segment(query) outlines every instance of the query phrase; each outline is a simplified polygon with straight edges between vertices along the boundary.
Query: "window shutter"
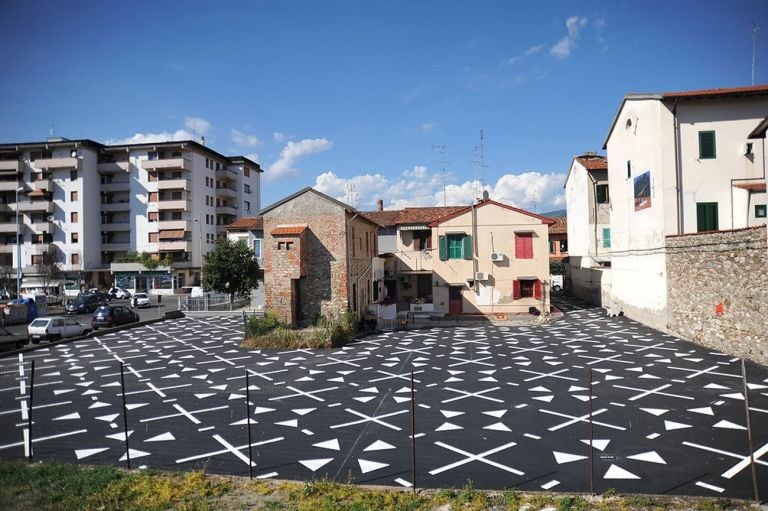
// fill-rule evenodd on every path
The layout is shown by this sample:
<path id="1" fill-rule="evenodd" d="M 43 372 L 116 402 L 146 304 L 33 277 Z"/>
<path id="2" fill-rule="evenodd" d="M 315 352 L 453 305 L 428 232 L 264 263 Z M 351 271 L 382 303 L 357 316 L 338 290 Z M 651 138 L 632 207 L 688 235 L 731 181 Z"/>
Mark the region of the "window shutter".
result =
<path id="1" fill-rule="evenodd" d="M 519 259 L 533 259 L 533 238 L 531 233 L 515 233 L 515 257 Z"/>
<path id="2" fill-rule="evenodd" d="M 715 131 L 701 131 L 699 134 L 699 158 L 706 159 L 711 159 L 716 157 L 716 146 Z"/>
<path id="3" fill-rule="evenodd" d="M 521 297 L 521 292 L 520 281 L 518 280 L 514 280 L 513 283 L 513 300 L 519 300 Z"/>
<path id="4" fill-rule="evenodd" d="M 448 259 L 448 255 L 447 236 L 439 236 L 439 258 L 442 262 Z"/>
<path id="5" fill-rule="evenodd" d="M 471 260 L 473 255 L 472 252 L 472 235 L 466 235 L 463 239 L 463 259 L 467 260 Z"/>
<path id="6" fill-rule="evenodd" d="M 540 280 L 536 280 L 534 284 L 534 298 L 538 300 L 539 299 L 541 299 L 542 291 L 542 284 Z"/>
<path id="7" fill-rule="evenodd" d="M 603 228 L 603 248 L 611 248 L 611 229 L 609 228 Z"/>

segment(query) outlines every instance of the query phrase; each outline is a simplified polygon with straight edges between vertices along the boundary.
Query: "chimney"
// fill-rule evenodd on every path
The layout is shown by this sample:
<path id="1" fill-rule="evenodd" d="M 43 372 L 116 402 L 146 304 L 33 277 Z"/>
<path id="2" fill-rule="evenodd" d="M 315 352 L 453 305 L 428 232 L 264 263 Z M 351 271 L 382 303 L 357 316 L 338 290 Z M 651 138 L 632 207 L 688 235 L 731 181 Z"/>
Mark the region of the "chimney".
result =
<path id="1" fill-rule="evenodd" d="M 204 146 L 205 146 L 206 140 L 205 141 L 205 136 L 201 136 L 200 139 L 200 144 Z"/>
<path id="2" fill-rule="evenodd" d="M 382 199 L 377 199 L 376 202 L 376 210 L 378 211 L 382 211 L 384 210 L 383 201 Z"/>

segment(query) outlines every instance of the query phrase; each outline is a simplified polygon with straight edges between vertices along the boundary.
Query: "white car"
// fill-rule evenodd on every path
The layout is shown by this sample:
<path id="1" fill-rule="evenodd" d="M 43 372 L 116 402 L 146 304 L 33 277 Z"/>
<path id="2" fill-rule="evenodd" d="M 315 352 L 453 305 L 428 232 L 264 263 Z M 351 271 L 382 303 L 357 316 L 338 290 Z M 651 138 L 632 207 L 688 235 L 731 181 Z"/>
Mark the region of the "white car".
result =
<path id="1" fill-rule="evenodd" d="M 73 318 L 69 318 L 57 316 L 34 319 L 28 326 L 27 331 L 28 340 L 37 345 L 42 340 L 55 340 L 63 338 L 82 336 L 90 332 L 92 328 L 81 324 Z"/>
<path id="2" fill-rule="evenodd" d="M 145 293 L 136 293 L 131 300 L 131 306 L 135 308 L 146 307 L 150 307 L 150 301 L 149 296 Z"/>

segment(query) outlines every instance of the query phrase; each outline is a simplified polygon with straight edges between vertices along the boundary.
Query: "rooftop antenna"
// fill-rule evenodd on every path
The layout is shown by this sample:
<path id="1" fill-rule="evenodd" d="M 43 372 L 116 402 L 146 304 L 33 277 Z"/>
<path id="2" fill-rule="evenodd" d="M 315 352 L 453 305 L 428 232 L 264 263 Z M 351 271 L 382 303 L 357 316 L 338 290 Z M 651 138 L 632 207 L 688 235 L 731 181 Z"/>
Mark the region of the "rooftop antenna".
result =
<path id="1" fill-rule="evenodd" d="M 441 159 L 436 162 L 441 164 L 443 178 L 443 192 L 444 206 L 447 206 L 446 181 L 446 165 L 451 163 L 445 160 L 445 152 L 446 146 L 443 144 L 433 144 L 430 149 L 439 149 Z"/>
<path id="2" fill-rule="evenodd" d="M 355 209 L 357 209 L 359 204 L 359 197 L 355 189 L 355 185 L 349 182 L 346 186 L 346 192 L 345 201 Z"/>
<path id="3" fill-rule="evenodd" d="M 752 84 L 754 87 L 755 83 L 756 58 L 758 33 L 759 33 L 760 28 L 753 20 L 752 25 L 751 36 L 753 40 L 752 59 Z"/>
<path id="4" fill-rule="evenodd" d="M 50 124 L 49 127 L 49 131 L 50 137 L 55 137 L 55 124 Z"/>
<path id="5" fill-rule="evenodd" d="M 486 184 L 484 174 L 486 166 L 484 162 L 484 130 L 480 129 L 480 145 L 474 147 L 473 163 L 475 166 L 475 186 L 476 188 L 475 193 L 477 201 L 481 200 L 481 192 L 485 190 Z M 476 189 L 478 184 L 480 185 L 480 190 Z"/>

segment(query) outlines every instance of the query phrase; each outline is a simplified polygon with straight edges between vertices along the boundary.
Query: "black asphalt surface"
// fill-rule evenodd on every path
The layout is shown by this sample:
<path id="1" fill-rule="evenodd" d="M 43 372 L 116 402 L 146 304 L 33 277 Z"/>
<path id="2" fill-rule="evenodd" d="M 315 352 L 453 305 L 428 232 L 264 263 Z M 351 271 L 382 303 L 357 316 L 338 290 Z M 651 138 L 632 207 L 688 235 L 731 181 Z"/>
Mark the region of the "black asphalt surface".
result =
<path id="1" fill-rule="evenodd" d="M 407 486 L 412 484 L 410 370 L 414 375 L 416 411 L 416 485 L 420 487 L 461 487 L 470 479 L 475 487 L 565 491 L 589 491 L 591 453 L 595 491 L 752 497 L 752 483 L 740 360 L 659 333 L 625 318 L 607 318 L 601 309 L 565 305 L 565 317 L 549 324 L 527 327 L 486 326 L 437 328 L 370 335 L 342 349 L 315 351 L 243 351 L 238 346 L 243 333 L 241 318 L 186 318 L 162 322 L 0 359 L 0 457 L 19 458 L 27 455 L 31 360 L 35 362 L 32 434 L 34 459 L 126 466 L 124 423 L 127 419 L 132 466 L 248 475 L 249 456 L 246 409 L 250 410 L 252 469 L 255 477 L 307 480 L 324 477 L 361 483 Z M 747 363 L 754 454 L 762 495 L 768 492 L 768 369 Z M 120 361 L 125 364 L 127 417 L 123 417 Z M 592 369 L 592 446 L 590 450 L 588 370 Z M 245 369 L 250 377 L 250 407 L 246 405 Z"/>

